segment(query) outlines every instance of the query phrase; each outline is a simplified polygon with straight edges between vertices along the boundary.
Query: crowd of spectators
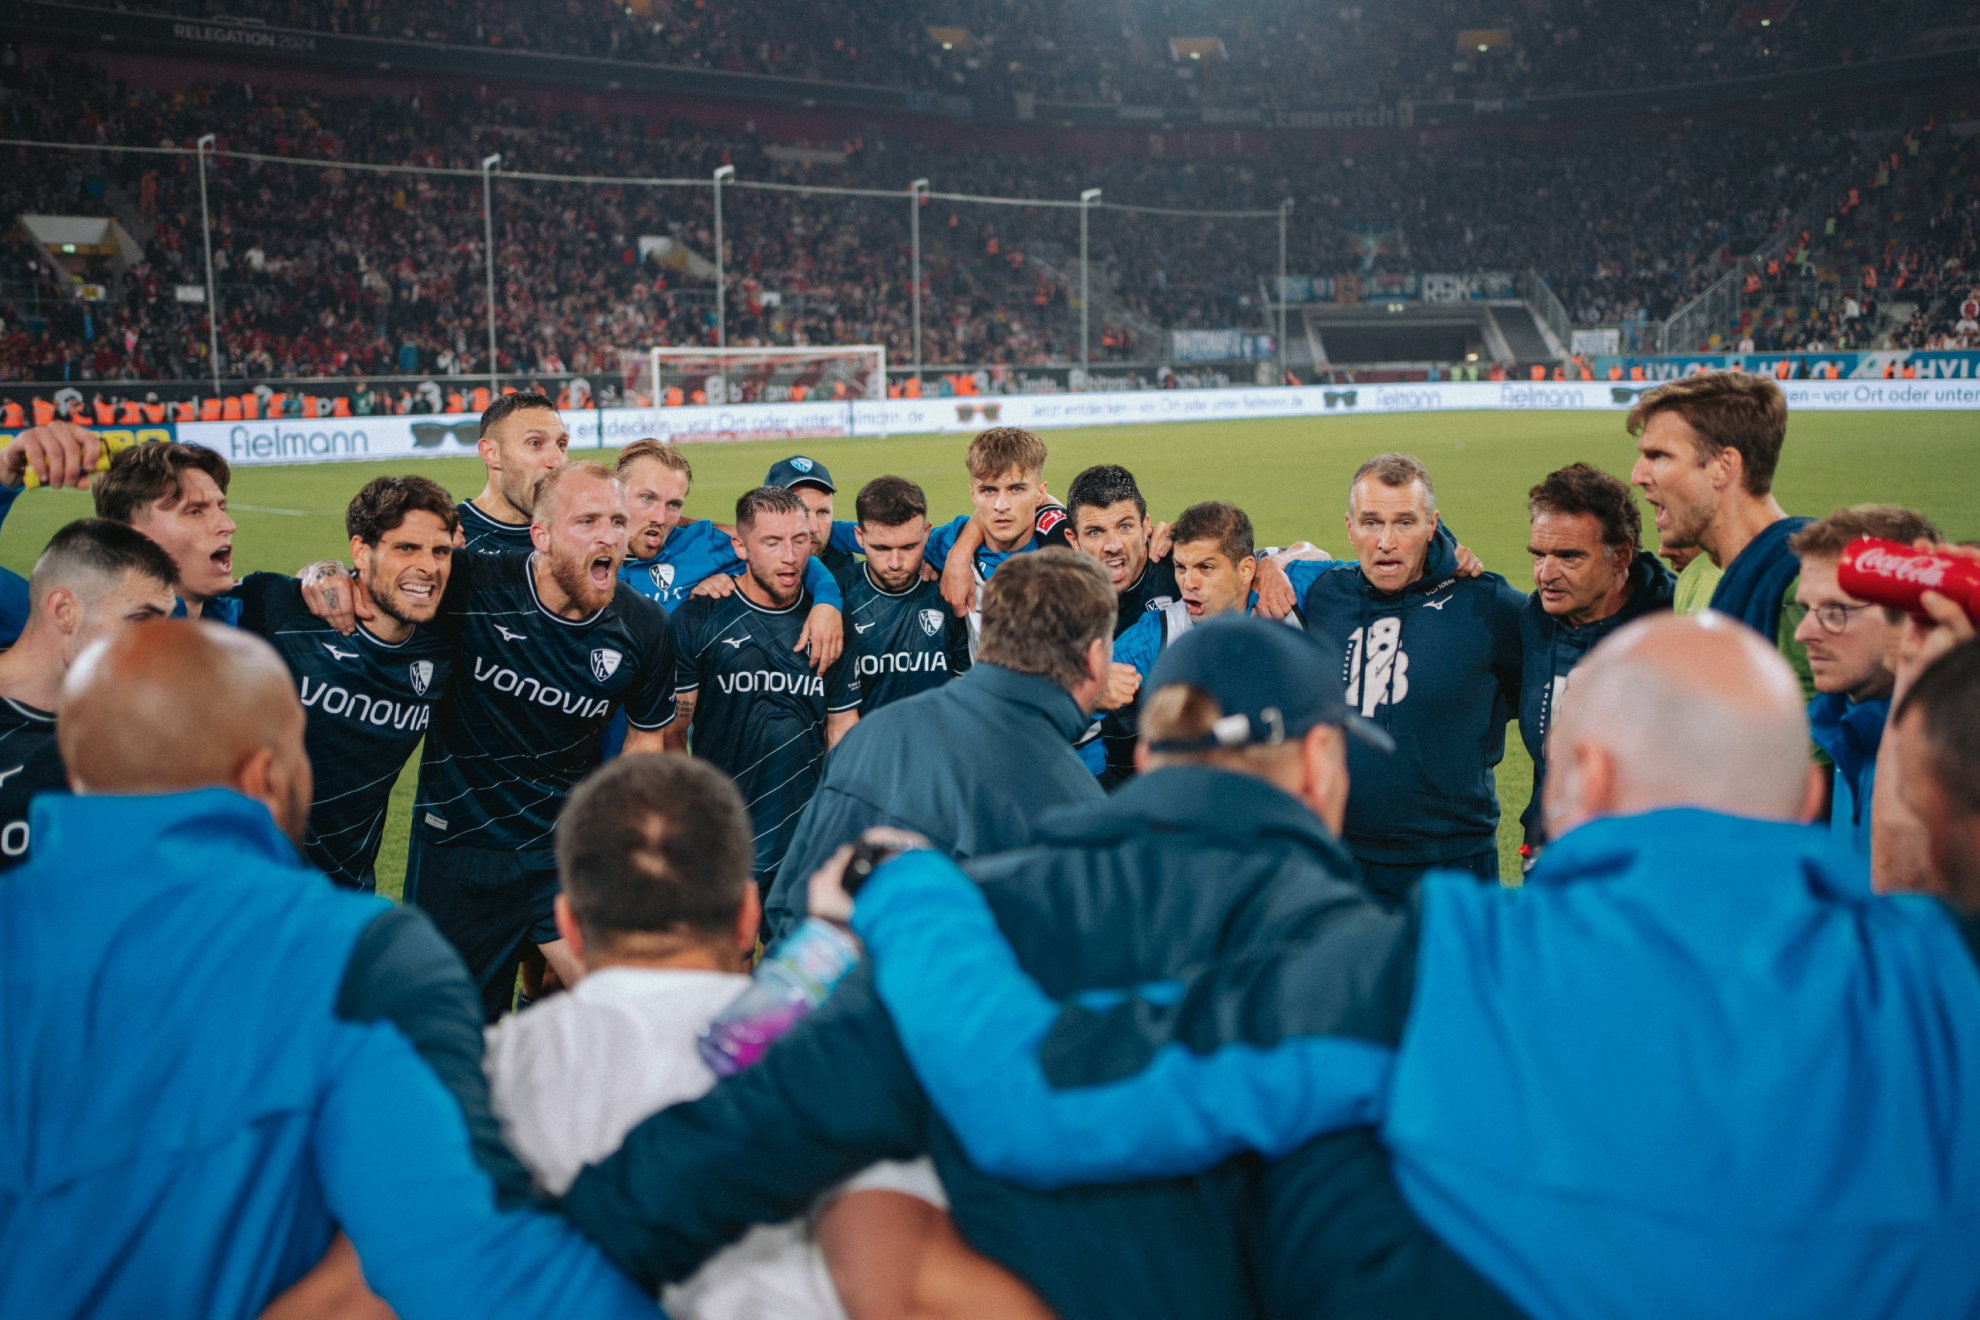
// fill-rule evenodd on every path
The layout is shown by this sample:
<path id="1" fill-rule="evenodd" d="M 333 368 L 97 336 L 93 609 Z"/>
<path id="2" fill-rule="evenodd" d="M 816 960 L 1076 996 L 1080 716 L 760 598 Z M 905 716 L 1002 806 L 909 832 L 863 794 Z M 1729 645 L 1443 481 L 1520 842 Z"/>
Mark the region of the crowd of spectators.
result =
<path id="1" fill-rule="evenodd" d="M 1700 82 L 1833 65 L 1903 52 L 1921 31 L 1980 23 L 1973 10 L 1899 0 L 1871 24 L 1852 0 L 1801 0 L 1790 4 L 1719 0 L 1683 5 L 1629 5 L 1610 0 L 1530 0 L 1514 18 L 1494 10 L 1481 16 L 1446 0 L 1311 5 L 1284 0 L 1209 5 L 1200 0 L 1139 0 L 1119 6 L 1083 6 L 1056 0 L 949 0 L 941 5 L 840 0 L 576 0 L 549 7 L 515 0 L 332 0 L 123 0 L 122 7 L 206 17 L 249 17 L 280 26 L 513 50 L 539 51 L 817 80 L 862 82 L 1005 100 L 1018 93 L 1059 102 L 1182 105 L 1197 103 L 1283 108 L 1364 100 L 1518 97 Z M 1170 44 L 1177 38 L 1215 42 L 1190 59 Z M 1481 30 L 1486 41 L 1459 44 L 1458 33 Z"/>
<path id="2" fill-rule="evenodd" d="M 1740 310 L 1713 347 L 1738 346 L 1744 351 L 1827 351 L 1887 347 L 1895 349 L 1963 349 L 1980 347 L 1973 305 L 1980 296 L 1980 195 L 1974 181 L 1980 170 L 1980 138 L 1955 134 L 1947 124 L 1929 123 L 1903 133 L 1884 135 L 1818 197 L 1824 205 L 1804 211 L 1784 243 L 1745 262 Z"/>
<path id="3" fill-rule="evenodd" d="M 486 373 L 488 333 L 480 158 L 500 151 L 505 171 L 705 180 L 722 163 L 737 166 L 737 184 L 723 190 L 729 344 L 882 343 L 892 362 L 913 360 L 907 180 L 927 176 L 937 192 L 1068 200 L 1098 185 L 1107 205 L 1259 211 L 1260 217 L 1204 219 L 1114 208 L 1090 213 L 1095 356 L 1144 360 L 1158 350 L 1145 337 L 1171 328 L 1267 327 L 1267 282 L 1277 266 L 1276 206 L 1289 197 L 1288 264 L 1293 274 L 1539 271 L 1581 324 L 1661 318 L 1779 226 L 1852 155 L 1847 123 L 1825 115 L 1729 131 L 1720 124 L 1631 139 L 1593 132 L 1446 141 L 1365 160 L 1285 146 L 1271 155 L 1230 159 L 1027 157 L 895 138 L 841 142 L 798 161 L 755 136 L 543 113 L 525 98 L 452 94 L 443 104 L 210 84 L 167 94 L 110 83 L 86 61 L 58 58 L 17 74 L 0 116 L 10 138 L 179 148 L 216 129 L 220 151 L 264 153 L 278 162 L 219 155 L 207 163 L 224 374 L 242 378 Z M 715 342 L 712 193 L 707 186 L 590 185 L 503 179 L 494 186 L 500 370 L 550 374 L 611 372 L 622 349 Z M 0 255 L 0 378 L 60 380 L 207 376 L 205 307 L 174 292 L 205 281 L 196 161 L 191 155 L 9 148 L 0 213 L 120 214 L 144 244 L 143 261 L 91 274 L 112 296 L 89 306 L 59 296 L 19 234 Z M 931 200 L 923 207 L 923 360 L 933 363 L 1063 364 L 1077 347 L 1078 211 Z M 756 189 L 752 182 L 886 188 L 904 200 Z M 450 169 L 453 173 L 388 173 L 282 158 Z"/>

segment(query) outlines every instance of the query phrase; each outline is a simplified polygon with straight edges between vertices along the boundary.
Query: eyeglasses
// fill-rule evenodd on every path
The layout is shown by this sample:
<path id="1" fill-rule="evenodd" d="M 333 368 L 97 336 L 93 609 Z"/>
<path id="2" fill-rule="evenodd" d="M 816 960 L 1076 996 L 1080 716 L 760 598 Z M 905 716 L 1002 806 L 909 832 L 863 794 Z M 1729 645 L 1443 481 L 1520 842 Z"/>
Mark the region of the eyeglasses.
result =
<path id="1" fill-rule="evenodd" d="M 1834 635 L 1841 635 L 1849 629 L 1852 613 L 1862 610 L 1883 608 L 1873 604 L 1845 605 L 1837 603 L 1828 603 L 1814 608 L 1811 612 L 1825 632 Z"/>

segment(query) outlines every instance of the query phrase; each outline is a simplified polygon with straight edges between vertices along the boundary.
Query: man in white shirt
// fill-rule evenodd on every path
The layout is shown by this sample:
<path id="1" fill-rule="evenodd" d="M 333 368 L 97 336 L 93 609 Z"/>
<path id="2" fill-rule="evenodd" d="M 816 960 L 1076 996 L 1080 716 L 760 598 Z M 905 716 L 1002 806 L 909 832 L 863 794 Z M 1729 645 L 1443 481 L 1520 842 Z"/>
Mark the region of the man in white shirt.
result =
<path id="1" fill-rule="evenodd" d="M 744 961 L 754 944 L 760 911 L 752 873 L 755 846 L 746 805 L 729 777 L 699 758 L 645 755 L 616 758 L 586 780 L 570 797 L 559 820 L 557 926 L 586 971 L 574 987 L 492 1027 L 484 1061 L 504 1138 L 546 1192 L 562 1194 L 583 1167 L 614 1152 L 630 1129 L 663 1107 L 703 1096 L 718 1080 L 696 1050 L 700 1031 L 750 984 Z M 754 1229 L 661 1298 L 669 1315 L 694 1320 L 863 1320 L 913 1315 L 1046 1317 L 1046 1309 L 1022 1282 L 967 1247 L 952 1227 L 940 1183 L 926 1159 L 870 1167 L 823 1201 L 808 1219 Z"/>

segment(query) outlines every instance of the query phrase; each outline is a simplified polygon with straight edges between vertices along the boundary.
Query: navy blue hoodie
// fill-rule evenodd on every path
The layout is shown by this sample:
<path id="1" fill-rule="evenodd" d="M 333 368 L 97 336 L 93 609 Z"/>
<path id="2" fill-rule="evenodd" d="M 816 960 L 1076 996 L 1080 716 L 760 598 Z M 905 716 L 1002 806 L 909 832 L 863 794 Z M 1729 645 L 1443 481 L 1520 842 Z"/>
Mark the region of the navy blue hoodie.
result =
<path id="1" fill-rule="evenodd" d="M 1545 840 L 1540 818 L 1545 766 L 1544 743 L 1555 705 L 1567 686 L 1567 676 L 1602 639 L 1634 619 L 1672 608 L 1676 578 L 1654 555 L 1638 551 L 1628 572 L 1628 594 L 1620 610 L 1610 617 L 1580 626 L 1568 625 L 1544 611 L 1538 593 L 1529 596 L 1520 616 L 1523 665 L 1518 714 L 1521 738 L 1534 763 L 1532 799 L 1521 818 L 1527 845 L 1536 846 Z"/>
<path id="2" fill-rule="evenodd" d="M 1500 813 L 1493 770 L 1504 754 L 1505 726 L 1515 715 L 1521 675 L 1520 613 L 1526 598 L 1497 573 L 1459 579 L 1453 540 L 1440 535 L 1432 540 L 1422 577 L 1396 594 L 1379 592 L 1359 569 L 1320 574 L 1302 603 L 1306 630 L 1344 648 L 1343 675 L 1349 705 L 1388 730 L 1398 747 L 1389 755 L 1350 739 L 1348 754 L 1351 787 L 1342 839 L 1357 858 L 1390 865 L 1420 865 L 1471 856 L 1493 848 Z M 1363 651 L 1369 654 L 1367 682 L 1363 682 Z"/>

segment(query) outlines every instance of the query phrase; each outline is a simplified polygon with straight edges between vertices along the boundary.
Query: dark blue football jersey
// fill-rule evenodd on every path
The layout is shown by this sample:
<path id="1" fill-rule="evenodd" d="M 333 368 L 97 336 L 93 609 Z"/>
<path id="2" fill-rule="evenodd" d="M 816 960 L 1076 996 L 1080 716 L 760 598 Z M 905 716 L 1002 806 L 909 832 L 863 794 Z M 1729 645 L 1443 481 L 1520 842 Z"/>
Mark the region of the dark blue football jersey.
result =
<path id="1" fill-rule="evenodd" d="M 538 601 L 530 554 L 457 556 L 437 626 L 454 638 L 454 675 L 424 748 L 413 823 L 431 842 L 535 853 L 531 862 L 552 865 L 553 829 L 565 797 L 602 760 L 600 736 L 620 705 L 634 727 L 648 731 L 665 727 L 674 717 L 675 638 L 665 610 L 631 591 L 617 590 L 604 608 L 578 622 L 554 615 Z"/>
<path id="2" fill-rule="evenodd" d="M 513 524 L 492 518 L 470 501 L 463 501 L 456 506 L 465 543 L 464 548 L 470 553 L 490 555 L 521 551 L 526 552 L 533 549 L 529 523 Z"/>
<path id="3" fill-rule="evenodd" d="M 850 637 L 840 658 L 822 676 L 811 671 L 807 654 L 793 650 L 813 602 L 807 591 L 782 611 L 755 605 L 740 589 L 725 599 L 691 598 L 674 617 L 679 655 L 677 692 L 696 693 L 690 750 L 724 770 L 736 781 L 749 807 L 755 832 L 758 875 L 776 871 L 797 819 L 817 788 L 826 750 L 825 715 L 858 708 L 862 702 L 855 639 Z"/>
<path id="4" fill-rule="evenodd" d="M 0 873 L 25 862 L 29 851 L 29 803 L 37 794 L 68 791 L 67 779 L 56 741 L 56 715 L 8 698 L 0 698 Z"/>
<path id="5" fill-rule="evenodd" d="M 1115 634 L 1117 640 L 1137 623 L 1145 613 L 1158 613 L 1182 598 L 1174 572 L 1173 555 L 1162 559 L 1148 561 L 1137 581 L 1119 593 Z"/>
<path id="6" fill-rule="evenodd" d="M 400 772 L 427 730 L 452 673 L 453 642 L 432 627 L 418 627 L 400 644 L 388 644 L 361 627 L 347 638 L 309 612 L 297 580 L 277 574 L 255 572 L 242 581 L 230 595 L 241 602 L 240 627 L 266 638 L 280 653 L 295 680 L 307 718 L 305 744 L 313 767 L 314 791 L 304 852 L 307 859 L 340 885 L 369 890 L 391 794 Z"/>
<path id="7" fill-rule="evenodd" d="M 905 592 L 890 594 L 873 582 L 870 572 L 862 564 L 853 571 L 845 587 L 848 622 L 857 646 L 856 653 L 863 715 L 902 698 L 935 688 L 970 667 L 968 620 L 956 616 L 942 598 L 939 583 L 916 580 Z"/>

